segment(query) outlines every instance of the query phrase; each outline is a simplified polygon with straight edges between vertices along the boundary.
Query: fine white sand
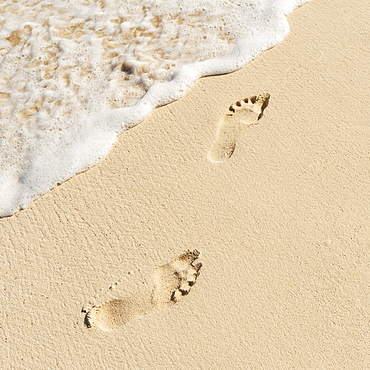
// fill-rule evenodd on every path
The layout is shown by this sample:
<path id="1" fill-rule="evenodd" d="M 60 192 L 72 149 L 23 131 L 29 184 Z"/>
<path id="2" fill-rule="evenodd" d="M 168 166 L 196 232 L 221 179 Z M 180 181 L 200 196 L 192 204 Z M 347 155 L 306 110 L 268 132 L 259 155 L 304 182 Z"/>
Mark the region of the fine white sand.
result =
<path id="1" fill-rule="evenodd" d="M 331 1 L 312 0 L 289 16 L 291 31 L 283 43 L 263 54 L 240 71 L 227 75 L 201 79 L 185 98 L 158 109 L 140 125 L 122 134 L 111 153 L 99 164 L 51 191 L 14 216 L 0 220 L 1 251 L 0 256 L 0 369 L 365 369 L 370 367 L 368 354 L 370 309 L 369 136 L 369 3 L 358 0 Z M 83 306 L 99 294 L 98 302 L 109 299 L 110 287 L 119 283 L 113 292 L 116 297 L 140 296 L 142 290 L 150 289 L 153 270 L 177 257 L 187 249 L 198 249 L 203 266 L 199 278 L 189 294 L 171 307 L 134 318 L 119 329 L 108 332 L 84 326 Z M 264 92 L 271 94 L 269 104 L 258 124 L 250 126 L 240 132 L 233 155 L 219 164 L 208 159 L 218 127 L 230 105 L 241 99 Z"/>

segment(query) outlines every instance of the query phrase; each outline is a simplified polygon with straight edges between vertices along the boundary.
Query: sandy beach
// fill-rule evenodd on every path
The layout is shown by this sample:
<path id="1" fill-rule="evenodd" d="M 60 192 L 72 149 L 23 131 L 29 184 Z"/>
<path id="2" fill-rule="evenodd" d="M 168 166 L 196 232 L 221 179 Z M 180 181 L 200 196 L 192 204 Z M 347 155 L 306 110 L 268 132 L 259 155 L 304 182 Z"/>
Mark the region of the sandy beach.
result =
<path id="1" fill-rule="evenodd" d="M 52 190 L 15 215 L 0 220 L 1 251 L 0 256 L 0 369 L 369 369 L 370 266 L 369 85 L 369 3 L 358 0 L 327 1 L 312 0 L 288 16 L 291 31 L 282 43 L 264 53 L 241 70 L 231 74 L 200 79 L 186 96 L 175 102 L 157 109 L 142 123 L 122 134 L 109 155 L 99 164 Z M 138 296 L 150 288 L 154 270 L 188 250 L 198 250 L 203 264 L 199 278 L 189 294 L 171 307 L 134 318 L 120 328 L 109 332 L 85 327 L 82 307 L 92 299 L 103 302 L 113 297 Z M 233 155 L 220 163 L 210 162 L 209 157 L 220 123 L 233 103 L 266 92 L 271 95 L 261 120 L 240 132 Z"/>

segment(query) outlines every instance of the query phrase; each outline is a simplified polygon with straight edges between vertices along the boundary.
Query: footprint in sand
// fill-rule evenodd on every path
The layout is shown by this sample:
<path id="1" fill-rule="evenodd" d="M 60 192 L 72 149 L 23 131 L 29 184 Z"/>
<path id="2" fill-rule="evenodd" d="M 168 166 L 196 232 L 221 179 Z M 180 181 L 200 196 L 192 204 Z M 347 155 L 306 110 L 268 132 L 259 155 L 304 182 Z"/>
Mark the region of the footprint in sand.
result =
<path id="1" fill-rule="evenodd" d="M 100 305 L 85 306 L 82 311 L 85 315 L 84 323 L 88 328 L 93 327 L 97 327 L 105 331 L 109 331 L 120 327 L 133 318 L 138 316 L 147 314 L 153 311 L 164 308 L 169 307 L 179 301 L 181 297 L 188 294 L 195 283 L 199 275 L 202 264 L 198 263 L 194 264 L 200 254 L 197 250 L 191 251 L 189 250 L 177 258 L 170 262 L 157 268 L 153 275 L 154 285 L 153 291 L 146 294 L 137 295 L 123 299 L 112 299 Z"/>
<path id="2" fill-rule="evenodd" d="M 242 130 L 251 125 L 258 123 L 259 119 L 262 117 L 264 109 L 267 107 L 270 96 L 268 93 L 264 93 L 264 94 L 247 98 L 237 102 L 231 106 L 226 114 L 221 120 L 218 129 L 216 141 L 210 151 L 208 157 L 212 162 L 221 162 L 230 158 L 235 149 L 237 138 Z"/>

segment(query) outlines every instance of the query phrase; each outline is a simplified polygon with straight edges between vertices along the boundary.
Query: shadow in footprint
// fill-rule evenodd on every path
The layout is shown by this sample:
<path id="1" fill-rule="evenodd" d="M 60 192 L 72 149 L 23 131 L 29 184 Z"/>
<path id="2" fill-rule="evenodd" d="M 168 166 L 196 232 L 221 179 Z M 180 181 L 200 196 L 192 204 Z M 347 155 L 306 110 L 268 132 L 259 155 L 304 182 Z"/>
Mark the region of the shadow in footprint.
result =
<path id="1" fill-rule="evenodd" d="M 230 106 L 228 111 L 222 118 L 219 125 L 216 140 L 208 155 L 209 160 L 213 162 L 223 162 L 231 157 L 235 149 L 237 139 L 241 131 L 251 125 L 258 123 L 262 116 L 264 110 L 268 105 L 270 96 L 267 92 L 263 94 L 243 99 Z"/>

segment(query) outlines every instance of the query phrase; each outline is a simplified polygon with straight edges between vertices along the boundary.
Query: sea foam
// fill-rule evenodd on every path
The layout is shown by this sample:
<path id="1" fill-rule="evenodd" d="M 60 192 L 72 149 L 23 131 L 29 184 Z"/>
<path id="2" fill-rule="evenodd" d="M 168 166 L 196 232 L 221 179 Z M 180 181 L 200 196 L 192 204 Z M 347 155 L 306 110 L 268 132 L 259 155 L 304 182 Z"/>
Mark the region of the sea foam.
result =
<path id="1" fill-rule="evenodd" d="M 265 50 L 279 43 L 290 30 L 285 16 L 307 0 L 115 0 L 73 0 L 18 1 L 4 0 L 0 6 L 0 217 L 11 215 L 50 189 L 92 166 L 108 153 L 119 134 L 143 120 L 154 108 L 171 102 L 183 96 L 195 80 L 203 76 L 229 73 L 240 68 Z"/>

